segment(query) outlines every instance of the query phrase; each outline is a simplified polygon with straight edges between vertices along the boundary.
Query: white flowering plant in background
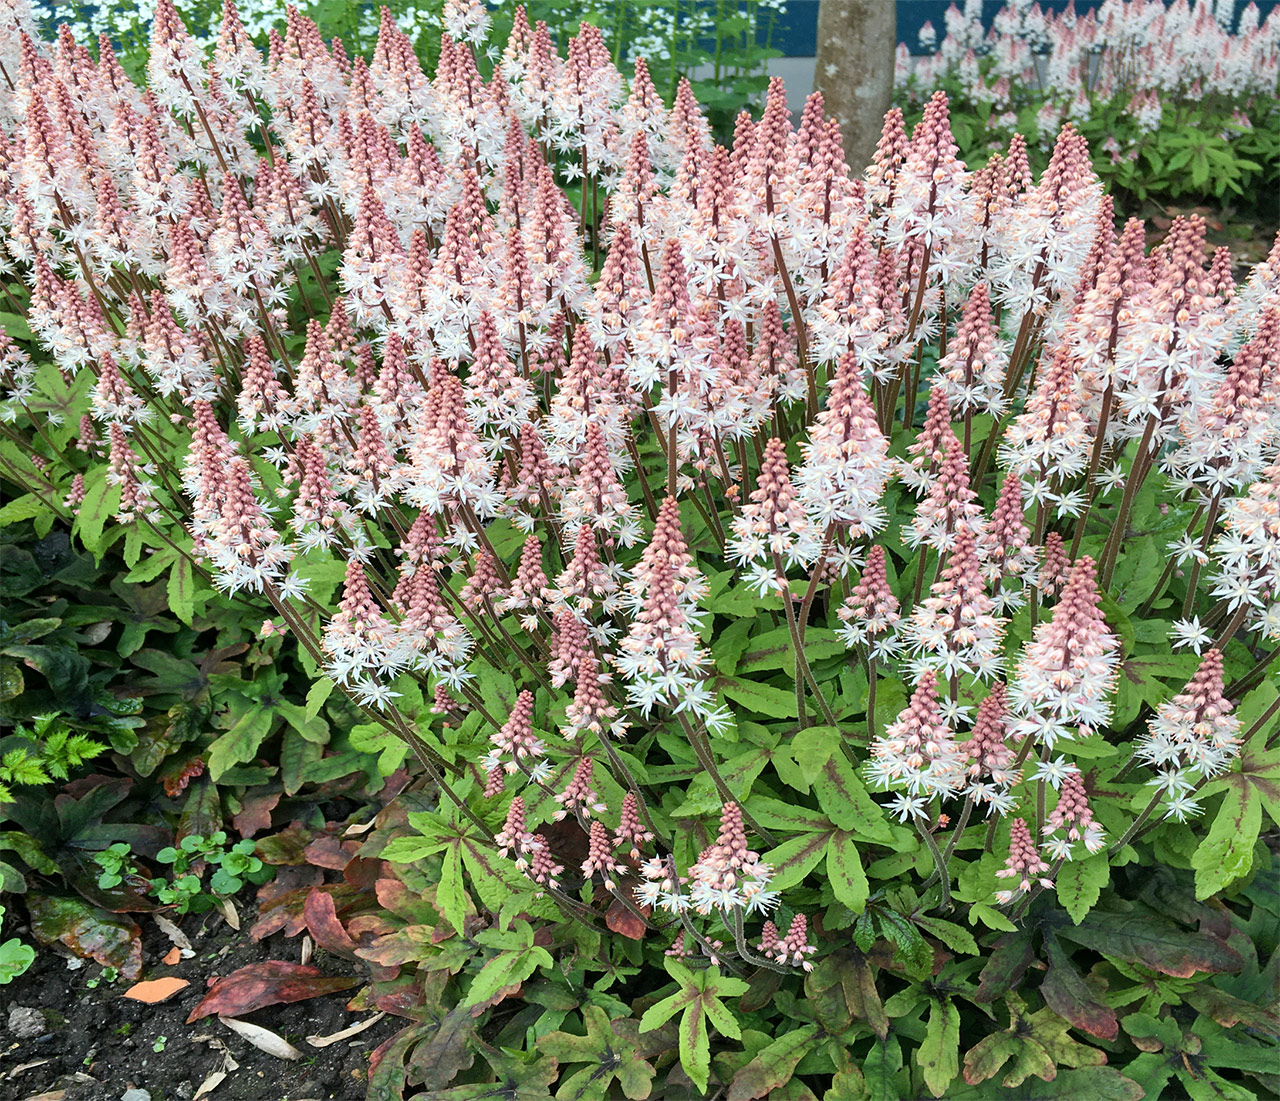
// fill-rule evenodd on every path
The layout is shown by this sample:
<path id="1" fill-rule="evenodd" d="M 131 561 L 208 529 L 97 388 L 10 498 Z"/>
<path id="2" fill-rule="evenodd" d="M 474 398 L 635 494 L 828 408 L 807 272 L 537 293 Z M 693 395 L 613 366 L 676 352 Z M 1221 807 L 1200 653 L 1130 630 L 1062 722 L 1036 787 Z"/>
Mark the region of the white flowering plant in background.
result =
<path id="1" fill-rule="evenodd" d="M 906 110 L 918 113 L 934 89 L 947 89 L 957 115 L 956 137 L 966 158 L 980 162 L 1018 131 L 1047 153 L 1059 126 L 1070 120 L 1090 141 L 1096 170 L 1116 195 L 1163 203 L 1224 202 L 1274 219 L 1276 191 L 1280 178 L 1280 12 L 1235 0 L 1109 0 L 1081 9 L 1047 10 L 1029 0 L 1010 0 L 992 17 L 980 0 L 967 0 L 949 7 L 941 30 L 926 22 L 915 55 L 900 44 L 894 84 Z"/>
<path id="2" fill-rule="evenodd" d="M 679 990 L 629 1023 L 625 1096 L 648 1096 L 653 1058 L 700 1092 L 758 1097 L 797 1070 L 834 1098 L 870 1095 L 963 1095 L 1017 1056 L 1005 1087 L 1075 1067 L 1079 1092 L 1132 1096 L 1186 1071 L 1138 1053 L 1183 1042 L 1184 1002 L 1205 1015 L 1193 1042 L 1211 1047 L 1252 995 L 1238 939 L 1253 883 L 1273 874 L 1262 815 L 1277 816 L 1280 637 L 1280 242 L 1252 269 L 1208 245 L 1203 217 L 1180 217 L 1153 248 L 1141 221 L 1116 211 L 1077 127 L 1062 124 L 1039 175 L 1020 134 L 975 172 L 958 156 L 947 95 L 933 93 L 912 132 L 894 108 L 870 166 L 854 171 L 817 92 L 793 121 L 780 80 L 720 145 L 688 80 L 665 102 L 646 58 L 620 70 L 600 29 L 584 21 L 561 54 L 548 27 L 517 8 L 502 42 L 484 5 L 449 0 L 433 71 L 387 9 L 366 58 L 292 8 L 263 53 L 231 0 L 206 46 L 164 0 L 151 17 L 145 91 L 127 79 L 108 39 L 42 41 L 23 3 L 0 6 L 1 479 L 16 497 L 0 518 L 62 529 L 165 585 L 174 615 L 194 627 L 229 600 L 255 609 L 308 690 L 289 720 L 301 729 L 326 707 L 351 718 L 344 748 L 421 789 L 362 856 L 413 868 L 431 915 L 408 930 L 367 926 L 353 954 L 466 974 L 456 1010 L 474 1018 L 581 957 L 626 974 L 660 964 Z M 284 753 L 269 725 L 239 724 L 200 743 L 209 782 L 243 796 L 244 764 Z M 533 1026 L 523 1075 L 580 1061 L 582 1036 Z M 1065 1030 L 1115 1042 L 1125 1010 L 1124 1074 Z M 1224 1065 L 1246 1072 L 1272 1050 L 1253 1038 Z M 501 953 L 464 973 L 471 939 Z M 1038 989 L 1020 983 L 1039 950 L 1048 969 Z M 1064 943 L 1099 954 L 1087 981 Z M 984 1023 L 997 996 L 1011 1019 L 1007 1034 Z M 712 1061 L 707 1024 L 730 1046 Z"/>

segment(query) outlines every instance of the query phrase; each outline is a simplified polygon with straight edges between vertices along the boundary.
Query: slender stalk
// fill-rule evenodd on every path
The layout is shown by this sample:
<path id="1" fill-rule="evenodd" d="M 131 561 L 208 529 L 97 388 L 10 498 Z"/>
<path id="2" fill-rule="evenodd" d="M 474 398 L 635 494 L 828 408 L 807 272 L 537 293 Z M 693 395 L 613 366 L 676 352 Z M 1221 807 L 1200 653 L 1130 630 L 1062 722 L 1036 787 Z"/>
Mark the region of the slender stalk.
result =
<path id="1" fill-rule="evenodd" d="M 869 656 L 868 665 L 867 727 L 870 741 L 874 741 L 876 737 L 876 718 L 875 714 L 876 704 L 877 663 L 875 656 Z"/>
<path id="2" fill-rule="evenodd" d="M 932 834 L 927 827 L 924 815 L 915 815 L 913 820 L 919 834 L 932 855 L 941 891 L 941 908 L 945 911 L 951 910 L 953 906 L 950 890 L 950 881 L 945 860 Z"/>
<path id="3" fill-rule="evenodd" d="M 775 552 L 773 556 L 773 563 L 780 583 L 783 587 L 783 602 L 792 644 L 794 660 L 797 707 L 801 728 L 808 725 L 805 710 L 804 683 L 808 682 L 817 700 L 819 708 L 826 723 L 833 726 L 838 725 L 835 716 L 820 689 L 805 656 L 803 643 L 791 593 L 786 586 L 785 574 L 780 556 Z"/>
<path id="4" fill-rule="evenodd" d="M 1209 504 L 1199 548 L 1200 555 L 1206 555 L 1215 530 L 1221 499 L 1221 493 L 1215 492 Z M 1201 557 L 1195 556 L 1192 561 L 1182 612 L 1183 619 L 1189 617 L 1193 608 L 1202 565 Z"/>
<path id="5" fill-rule="evenodd" d="M 1141 487 L 1141 479 L 1138 473 L 1157 426 L 1157 417 L 1149 416 L 1125 484 L 1124 491 L 1111 533 L 1104 548 L 1098 586 L 1103 590 L 1109 589 L 1120 547 L 1125 535 L 1129 515 L 1138 491 Z"/>
<path id="6" fill-rule="evenodd" d="M 699 763 L 711 778 L 723 803 L 739 803 L 744 823 L 750 828 L 771 848 L 776 847 L 776 841 L 770 833 L 758 824 L 745 808 L 740 806 L 740 800 L 728 787 L 716 765 L 713 752 L 703 736 L 693 725 L 682 712 L 678 717 Z"/>
<path id="7" fill-rule="evenodd" d="M 1124 835 L 1109 848 L 1108 857 L 1112 856 L 1119 852 L 1133 840 L 1164 799 L 1165 792 L 1161 789 L 1157 789 L 1149 802 Z"/>

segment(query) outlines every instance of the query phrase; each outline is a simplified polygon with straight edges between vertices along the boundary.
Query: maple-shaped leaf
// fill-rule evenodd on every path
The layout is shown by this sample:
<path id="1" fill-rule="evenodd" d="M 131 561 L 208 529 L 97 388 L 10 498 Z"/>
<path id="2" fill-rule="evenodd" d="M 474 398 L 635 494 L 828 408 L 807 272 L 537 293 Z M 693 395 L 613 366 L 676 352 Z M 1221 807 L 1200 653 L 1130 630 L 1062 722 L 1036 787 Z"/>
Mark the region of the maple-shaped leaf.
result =
<path id="1" fill-rule="evenodd" d="M 706 1092 L 710 1071 L 710 1051 L 708 1022 L 724 1035 L 736 1039 L 741 1039 L 741 1029 L 731 1010 L 724 1005 L 722 998 L 740 995 L 749 990 L 749 984 L 741 979 L 721 975 L 717 966 L 694 972 L 674 960 L 666 960 L 665 966 L 668 973 L 680 986 L 680 990 L 650 1007 L 641 1018 L 639 1032 L 646 1032 L 658 1028 L 678 1012 L 683 1011 L 678 1031 L 680 1060 L 685 1072 L 701 1092 Z"/>
<path id="2" fill-rule="evenodd" d="M 482 1008 L 495 1004 L 516 992 L 527 978 L 539 967 L 554 967 L 554 959 L 547 950 L 534 942 L 535 932 L 527 922 L 517 920 L 509 931 L 488 930 L 476 936 L 477 942 L 500 950 L 498 955 L 488 960 L 474 978 L 462 1004 L 478 1015 Z"/>
<path id="3" fill-rule="evenodd" d="M 1068 1035 L 1071 1024 L 1046 1007 L 1028 1016 L 1024 1001 L 1011 993 L 1005 996 L 1011 1019 L 1008 1030 L 987 1036 L 965 1055 L 964 1076 L 968 1084 L 975 1085 L 998 1074 L 1012 1058 L 1013 1062 L 1001 1082 L 1007 1089 L 1016 1087 L 1033 1075 L 1048 1082 L 1056 1077 L 1059 1066 L 1081 1067 L 1103 1065 L 1107 1058 L 1102 1051 L 1077 1042 Z"/>
<path id="4" fill-rule="evenodd" d="M 1248 874 L 1252 868 L 1255 844 L 1261 831 L 1263 812 L 1280 825 L 1280 747 L 1268 749 L 1260 731 L 1243 749 L 1235 768 L 1207 784 L 1202 791 L 1205 798 L 1223 790 L 1225 795 L 1207 836 L 1202 840 L 1191 860 L 1195 873 L 1196 899 L 1204 899 L 1217 893 Z"/>
<path id="5" fill-rule="evenodd" d="M 633 1019 L 611 1020 L 599 1006 L 585 1006 L 582 1012 L 587 1031 L 584 1036 L 557 1030 L 542 1037 L 537 1042 L 537 1050 L 563 1063 L 588 1065 L 567 1077 L 555 1094 L 558 1101 L 600 1101 L 617 1096 L 618 1088 L 626 1098 L 639 1099 L 650 1096 L 654 1067 L 639 1055 L 638 1044 L 639 1022 Z M 616 1079 L 617 1088 L 611 1088 Z"/>

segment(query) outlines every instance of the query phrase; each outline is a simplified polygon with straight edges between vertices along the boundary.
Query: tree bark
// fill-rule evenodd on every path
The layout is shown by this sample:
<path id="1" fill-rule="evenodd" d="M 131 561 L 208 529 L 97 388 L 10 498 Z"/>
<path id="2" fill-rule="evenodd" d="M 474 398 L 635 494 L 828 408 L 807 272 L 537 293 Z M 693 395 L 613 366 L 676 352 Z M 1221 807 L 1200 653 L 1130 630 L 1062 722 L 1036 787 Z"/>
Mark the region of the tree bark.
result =
<path id="1" fill-rule="evenodd" d="M 826 112 L 840 122 L 846 158 L 855 175 L 869 164 L 881 131 L 884 116 L 891 106 L 896 48 L 896 0 L 820 0 L 818 19 L 818 43 L 814 87 L 823 93 Z"/>

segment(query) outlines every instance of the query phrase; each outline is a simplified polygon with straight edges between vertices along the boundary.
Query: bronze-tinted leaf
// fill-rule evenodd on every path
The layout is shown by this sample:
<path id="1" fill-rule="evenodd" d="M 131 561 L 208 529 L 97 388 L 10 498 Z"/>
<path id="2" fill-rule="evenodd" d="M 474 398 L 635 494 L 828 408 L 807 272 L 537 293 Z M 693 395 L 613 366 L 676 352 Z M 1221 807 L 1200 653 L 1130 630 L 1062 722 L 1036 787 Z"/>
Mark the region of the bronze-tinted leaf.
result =
<path id="1" fill-rule="evenodd" d="M 308 930 L 318 946 L 339 955 L 353 957 L 357 946 L 339 920 L 332 894 L 322 890 L 312 890 L 304 904 L 304 920 Z"/>
<path id="2" fill-rule="evenodd" d="M 254 834 L 270 828 L 272 812 L 281 799 L 282 791 L 247 793 L 242 799 L 242 809 L 233 819 L 236 828 L 243 838 L 251 838 Z"/>
<path id="3" fill-rule="evenodd" d="M 296 1002 L 348 989 L 358 984 L 360 980 L 350 976 L 326 976 L 316 968 L 283 961 L 272 960 L 249 965 L 215 981 L 206 995 L 187 1018 L 187 1024 L 210 1015 L 240 1016 L 265 1006 Z"/>
<path id="4" fill-rule="evenodd" d="M 615 898 L 606 913 L 606 924 L 610 930 L 630 939 L 639 940 L 644 937 L 646 928 L 644 921 Z M 643 906 L 642 912 L 648 913 L 652 908 Z"/>
<path id="5" fill-rule="evenodd" d="M 1034 958 L 1032 942 L 1029 932 L 1021 930 L 1002 935 L 995 943 L 990 956 L 979 977 L 979 988 L 976 999 L 981 1002 L 988 1003 L 1017 985 Z"/>
<path id="6" fill-rule="evenodd" d="M 32 894 L 26 898 L 33 935 L 44 945 L 60 941 L 78 955 L 117 969 L 122 977 L 130 981 L 138 980 L 142 969 L 142 951 L 140 928 L 134 921 L 122 915 L 110 913 L 75 897 L 58 897 Z"/>
<path id="7" fill-rule="evenodd" d="M 306 863 L 305 851 L 307 844 L 314 838 L 314 831 L 295 821 L 285 829 L 275 834 L 259 839 L 255 848 L 255 854 L 267 864 L 278 865 L 296 865 Z"/>
<path id="8" fill-rule="evenodd" d="M 1107 956 L 1142 965 L 1167 975 L 1188 978 L 1199 972 L 1237 972 L 1245 965 L 1240 955 L 1223 942 L 1211 936 L 1182 929 L 1148 908 L 1139 906 L 1127 913 L 1094 911 L 1085 916 L 1078 926 L 1063 925 L 1058 931 L 1059 935 Z"/>
<path id="9" fill-rule="evenodd" d="M 1049 934 L 1046 940 L 1049 967 L 1039 989 L 1047 1005 L 1074 1026 L 1099 1038 L 1113 1040 L 1118 1036 L 1119 1024 L 1115 1010 L 1100 999 L 1087 985 L 1084 978 L 1053 935 Z"/>
<path id="10" fill-rule="evenodd" d="M 309 843 L 304 850 L 305 859 L 311 864 L 331 870 L 342 871 L 354 856 L 359 847 L 359 841 L 343 841 L 333 834 L 322 834 Z"/>

